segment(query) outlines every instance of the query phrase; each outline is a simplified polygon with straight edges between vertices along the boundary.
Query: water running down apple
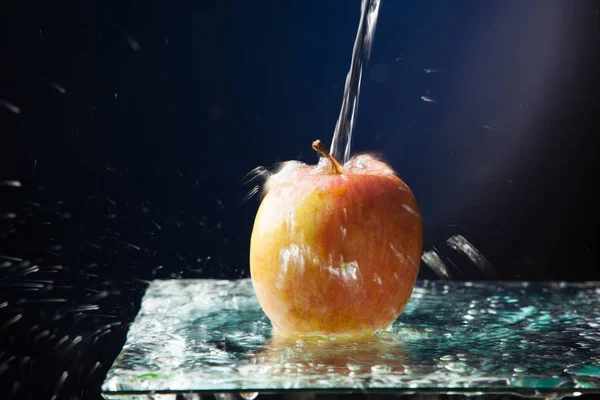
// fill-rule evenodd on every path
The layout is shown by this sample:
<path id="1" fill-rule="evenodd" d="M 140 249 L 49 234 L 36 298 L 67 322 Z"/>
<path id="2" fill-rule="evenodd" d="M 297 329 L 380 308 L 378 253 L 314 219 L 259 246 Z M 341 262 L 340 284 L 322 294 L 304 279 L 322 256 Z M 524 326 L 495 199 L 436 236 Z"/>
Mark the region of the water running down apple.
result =
<path id="1" fill-rule="evenodd" d="M 323 155 L 315 167 L 294 161 L 285 162 L 279 172 L 270 176 L 265 186 L 265 196 L 258 210 L 252 234 L 250 249 L 250 262 L 252 281 L 260 304 L 276 330 L 288 334 L 363 334 L 386 328 L 401 314 L 409 299 L 417 276 L 422 249 L 422 220 L 415 198 L 409 188 L 388 165 L 367 154 L 354 156 L 342 166 L 316 141 L 313 147 Z"/>

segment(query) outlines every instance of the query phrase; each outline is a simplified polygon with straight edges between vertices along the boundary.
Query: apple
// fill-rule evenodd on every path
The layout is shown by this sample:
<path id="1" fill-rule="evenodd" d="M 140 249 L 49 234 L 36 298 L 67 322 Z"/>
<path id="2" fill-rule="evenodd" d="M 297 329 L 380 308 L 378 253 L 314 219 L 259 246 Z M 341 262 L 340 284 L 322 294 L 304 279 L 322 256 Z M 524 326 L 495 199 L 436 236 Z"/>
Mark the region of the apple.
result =
<path id="1" fill-rule="evenodd" d="M 278 333 L 286 335 L 365 335 L 390 326 L 401 314 L 410 298 L 419 269 L 422 250 L 422 218 L 412 191 L 394 172 L 390 166 L 370 155 L 364 154 L 355 156 L 342 166 L 325 148 L 318 139 L 312 146 L 321 156 L 318 164 L 311 166 L 295 161 L 285 162 L 277 173 L 270 176 L 264 185 L 264 196 L 256 215 L 250 242 L 250 268 L 253 287 L 261 307 Z"/>

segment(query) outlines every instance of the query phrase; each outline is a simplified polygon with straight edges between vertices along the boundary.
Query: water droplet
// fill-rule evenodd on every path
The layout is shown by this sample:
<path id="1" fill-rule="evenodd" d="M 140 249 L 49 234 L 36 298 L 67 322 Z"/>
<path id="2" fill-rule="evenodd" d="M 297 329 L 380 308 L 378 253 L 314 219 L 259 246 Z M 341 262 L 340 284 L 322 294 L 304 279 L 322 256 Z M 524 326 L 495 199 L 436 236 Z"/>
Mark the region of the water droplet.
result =
<path id="1" fill-rule="evenodd" d="M 430 97 L 426 96 L 421 96 L 421 98 L 424 102 L 431 103 L 436 103 L 438 102 Z"/>
<path id="2" fill-rule="evenodd" d="M 371 367 L 371 370 L 376 373 L 384 373 L 391 372 L 391 367 L 387 365 L 375 365 Z"/>
<path id="3" fill-rule="evenodd" d="M 254 400 L 259 394 L 259 392 L 239 392 L 240 396 L 247 400 Z"/>
<path id="4" fill-rule="evenodd" d="M 443 366 L 447 369 L 453 372 L 465 372 L 466 370 L 466 365 L 463 363 L 458 362 L 456 363 L 449 363 Z"/>
<path id="5" fill-rule="evenodd" d="M 19 187 L 23 186 L 22 185 L 20 181 L 14 180 L 2 180 L 4 181 L 0 181 L 0 186 Z"/>
<path id="6" fill-rule="evenodd" d="M 15 114 L 20 114 L 21 110 L 20 108 L 9 102 L 4 100 L 0 99 L 0 105 L 1 105 L 9 111 L 14 113 Z"/>
<path id="7" fill-rule="evenodd" d="M 129 35 L 126 39 L 131 48 L 136 52 L 140 51 L 141 50 L 141 46 L 137 40 L 130 36 Z"/>
<path id="8" fill-rule="evenodd" d="M 347 368 L 351 371 L 358 371 L 363 367 L 359 364 L 347 364 Z"/>
<path id="9" fill-rule="evenodd" d="M 455 356 L 451 355 L 445 355 L 441 357 L 440 356 L 440 360 L 445 361 L 453 361 L 457 358 Z"/>

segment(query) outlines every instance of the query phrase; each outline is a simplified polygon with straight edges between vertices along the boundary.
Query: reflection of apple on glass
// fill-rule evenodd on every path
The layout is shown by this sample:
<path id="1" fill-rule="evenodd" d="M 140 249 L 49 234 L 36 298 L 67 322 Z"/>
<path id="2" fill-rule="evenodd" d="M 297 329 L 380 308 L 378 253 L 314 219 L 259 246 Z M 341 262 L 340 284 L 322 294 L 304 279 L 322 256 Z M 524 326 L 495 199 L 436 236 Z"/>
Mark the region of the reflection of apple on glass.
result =
<path id="1" fill-rule="evenodd" d="M 377 371 L 389 373 L 406 373 L 405 365 L 410 365 L 411 361 L 399 342 L 375 336 L 361 337 L 351 341 L 345 340 L 332 340 L 328 338 L 316 336 L 306 336 L 299 340 L 297 336 L 279 335 L 275 334 L 271 338 L 265 349 L 256 355 L 260 364 L 274 366 L 273 374 L 277 374 L 278 367 L 291 365 L 302 368 L 303 375 L 315 375 L 322 377 L 324 370 L 341 374 L 353 372 L 362 372 Z"/>
<path id="2" fill-rule="evenodd" d="M 311 166 L 295 161 L 285 162 L 277 173 L 270 176 L 264 187 L 265 194 L 256 216 L 250 244 L 250 263 L 252 283 L 261 307 L 279 333 L 284 334 L 362 335 L 386 328 L 402 313 L 411 295 L 418 272 L 422 248 L 422 218 L 412 191 L 395 173 L 391 167 L 370 155 L 356 155 L 342 166 L 317 139 L 312 146 L 321 156 L 318 166 Z"/>

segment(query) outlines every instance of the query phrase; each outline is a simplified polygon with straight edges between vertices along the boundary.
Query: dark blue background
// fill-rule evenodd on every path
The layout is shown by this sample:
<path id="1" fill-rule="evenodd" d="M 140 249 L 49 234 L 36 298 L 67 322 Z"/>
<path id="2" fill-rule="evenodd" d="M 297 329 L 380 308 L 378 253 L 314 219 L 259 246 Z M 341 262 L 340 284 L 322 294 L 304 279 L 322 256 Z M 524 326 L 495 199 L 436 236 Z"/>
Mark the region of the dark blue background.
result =
<path id="1" fill-rule="evenodd" d="M 124 339 L 128 323 L 134 316 L 147 280 L 158 278 L 235 278 L 248 276 L 248 245 L 257 199 L 240 204 L 247 189 L 240 180 L 252 168 L 291 159 L 316 162 L 310 143 L 318 137 L 329 144 L 338 114 L 359 16 L 359 1 L 265 2 L 228 1 L 166 2 L 156 0 L 121 2 L 80 1 L 56 2 L 17 1 L 3 3 L 0 69 L 0 98 L 21 108 L 19 115 L 0 107 L 0 179 L 20 179 L 22 188 L 0 188 L 0 213 L 16 212 L 17 218 L 0 220 L 0 253 L 39 265 L 39 273 L 22 275 L 25 264 L 16 262 L 0 269 L 0 302 L 9 301 L 0 311 L 0 323 L 20 313 L 23 319 L 1 329 L 0 393 L 19 397 L 38 387 L 40 393 L 53 393 L 62 371 L 71 371 L 57 393 L 93 396 Z M 488 258 L 502 279 L 599 279 L 596 242 L 597 208 L 595 197 L 598 128 L 600 120 L 599 77 L 600 28 L 597 2 L 545 0 L 467 1 L 383 1 L 370 63 L 365 70 L 353 151 L 379 152 L 414 190 L 424 218 L 425 250 L 437 249 L 444 259 L 451 258 L 459 267 L 450 271 L 456 279 L 489 279 L 443 243 L 450 235 L 462 234 Z M 67 334 L 83 340 L 66 351 L 56 344 Z M 73 315 L 67 308 L 94 302 L 100 309 Z M 63 298 L 64 304 L 20 302 L 32 298 Z M 123 322 L 99 338 L 95 332 L 108 321 Z M 44 280 L 41 290 L 23 290 L 23 283 Z M 424 267 L 421 278 L 436 276 Z M 100 299 L 92 297 L 105 290 L 110 294 Z M 424 102 L 420 96 L 432 97 L 436 103 Z M 426 67 L 441 71 L 426 74 Z M 52 83 L 67 90 L 61 94 Z"/>

